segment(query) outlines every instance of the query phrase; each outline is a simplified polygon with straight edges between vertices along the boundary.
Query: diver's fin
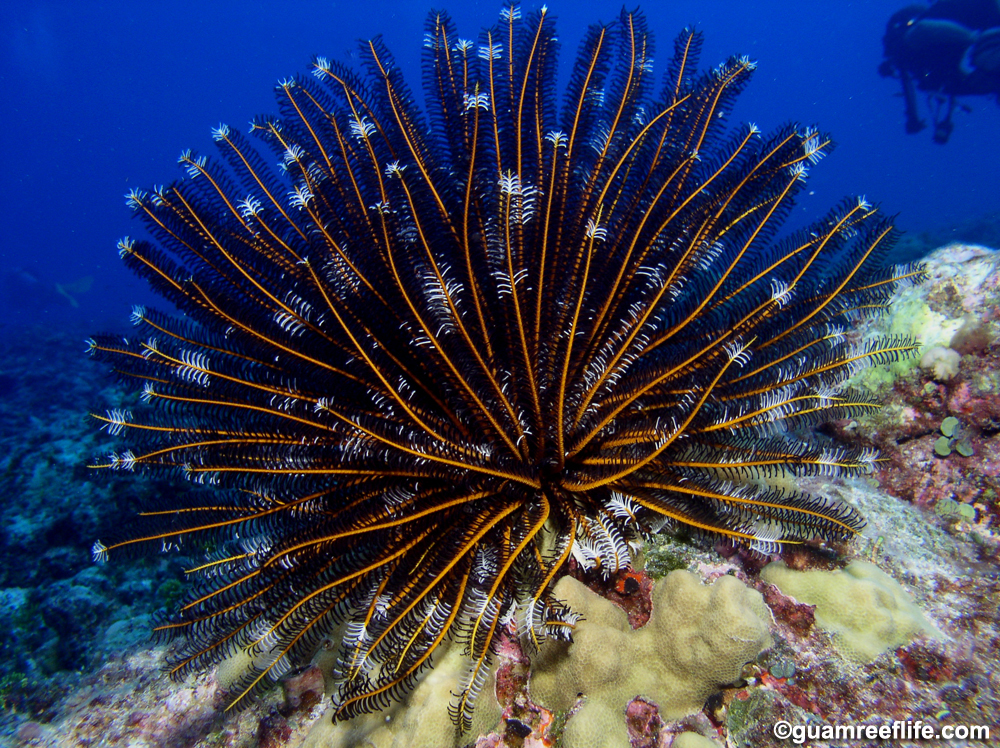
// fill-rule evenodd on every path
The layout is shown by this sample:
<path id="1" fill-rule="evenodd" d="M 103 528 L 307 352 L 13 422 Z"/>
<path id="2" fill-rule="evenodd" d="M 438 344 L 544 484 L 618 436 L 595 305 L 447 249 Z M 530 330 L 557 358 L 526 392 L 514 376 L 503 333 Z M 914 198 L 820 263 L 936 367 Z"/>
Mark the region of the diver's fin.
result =
<path id="1" fill-rule="evenodd" d="M 79 304 L 76 299 L 72 296 L 70 294 L 62 284 L 55 283 L 55 289 L 57 293 L 65 297 L 73 308 L 79 308 Z"/>
<path id="2" fill-rule="evenodd" d="M 970 48 L 963 60 L 963 64 L 968 64 L 972 69 L 995 75 L 1000 75 L 1000 28 L 993 28 L 984 31 Z"/>
<path id="3" fill-rule="evenodd" d="M 67 292 L 75 294 L 84 293 L 90 290 L 93 284 L 94 278 L 92 275 L 86 275 L 74 281 L 62 285 L 62 288 Z"/>

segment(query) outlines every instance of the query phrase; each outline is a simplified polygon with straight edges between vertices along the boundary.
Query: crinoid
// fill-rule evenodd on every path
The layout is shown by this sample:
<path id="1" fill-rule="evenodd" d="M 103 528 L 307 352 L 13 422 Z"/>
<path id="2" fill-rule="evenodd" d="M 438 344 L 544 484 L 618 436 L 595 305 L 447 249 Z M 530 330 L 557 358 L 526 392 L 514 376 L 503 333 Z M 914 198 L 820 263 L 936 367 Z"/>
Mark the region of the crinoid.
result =
<path id="1" fill-rule="evenodd" d="M 851 340 L 851 324 L 884 308 L 898 283 L 921 274 L 917 267 L 880 267 L 894 231 L 863 198 L 846 200 L 809 229 L 776 237 L 811 166 L 831 144 L 815 129 L 789 125 L 765 137 L 752 124 L 726 134 L 724 117 L 755 65 L 735 57 L 706 74 L 695 71 L 700 34 L 683 31 L 662 84 L 652 72 L 652 39 L 640 14 L 624 12 L 615 24 L 592 26 L 582 43 L 566 94 L 555 90 L 557 51 L 553 19 L 544 9 L 525 19 L 511 5 L 476 44 L 458 37 L 447 15 L 429 15 L 423 55 L 424 108 L 419 106 L 379 40 L 364 44 L 365 75 L 316 57 L 310 75 L 283 81 L 276 90 L 282 116 L 257 118 L 251 129 L 270 157 L 224 124 L 213 130 L 221 161 L 185 152 L 180 159 L 188 178 L 168 187 L 127 195 L 153 241 L 120 240 L 121 258 L 183 314 L 136 308 L 130 338 L 95 337 L 88 348 L 142 393 L 143 410 L 94 416 L 129 445 L 97 464 L 111 470 L 171 471 L 219 487 L 210 500 L 164 497 L 135 535 L 94 547 L 99 559 L 140 548 L 208 555 L 191 570 L 201 580 L 160 632 L 184 638 L 172 670 L 178 676 L 238 655 L 246 670 L 231 686 L 232 705 L 258 693 L 331 640 L 339 645 L 335 719 L 377 709 L 406 693 L 443 639 L 457 640 L 468 652 L 469 672 L 452 706 L 456 724 L 467 725 L 500 629 L 514 622 L 525 641 L 568 636 L 576 617 L 549 592 L 571 562 L 607 575 L 630 565 L 630 540 L 666 525 L 681 525 L 771 554 L 787 543 L 849 538 L 864 522 L 851 508 L 830 499 L 768 487 L 775 476 L 869 472 L 880 460 L 873 452 L 816 445 L 804 433 L 811 424 L 875 410 L 873 398 L 844 387 L 859 367 L 889 362 L 916 350 L 910 339 Z"/>

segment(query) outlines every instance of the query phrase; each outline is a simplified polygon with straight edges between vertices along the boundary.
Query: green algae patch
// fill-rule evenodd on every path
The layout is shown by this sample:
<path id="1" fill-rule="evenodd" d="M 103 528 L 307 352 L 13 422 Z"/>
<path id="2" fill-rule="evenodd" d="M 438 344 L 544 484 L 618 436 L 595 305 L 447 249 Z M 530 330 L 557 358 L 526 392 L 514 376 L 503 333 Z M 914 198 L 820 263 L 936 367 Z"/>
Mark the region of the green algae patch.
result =
<path id="1" fill-rule="evenodd" d="M 726 715 L 727 748 L 758 748 L 765 746 L 793 745 L 789 740 L 784 743 L 775 743 L 773 731 L 774 725 L 780 719 L 793 725 L 822 724 L 817 716 L 789 702 L 776 691 L 766 688 L 752 688 L 743 696 L 739 696 L 730 702 Z"/>
<path id="2" fill-rule="evenodd" d="M 906 644 L 919 634 L 940 637 L 940 633 L 926 617 L 910 596 L 894 579 L 872 564 L 856 560 L 841 571 L 826 571 L 822 570 L 794 571 L 779 561 L 770 564 L 761 571 L 762 579 L 777 586 L 783 594 L 789 595 L 801 602 L 816 606 L 815 621 L 820 628 L 832 634 L 838 649 L 849 660 L 860 663 L 871 662 L 885 651 Z"/>
<path id="3" fill-rule="evenodd" d="M 659 579 L 676 570 L 688 569 L 693 562 L 691 547 L 676 539 L 665 535 L 656 535 L 643 547 L 644 569 L 653 579 Z"/>
<path id="4" fill-rule="evenodd" d="M 934 348 L 947 348 L 952 338 L 962 323 L 962 319 L 952 319 L 932 309 L 925 298 L 927 292 L 919 286 L 901 290 L 891 306 L 886 319 L 878 323 L 879 334 L 909 336 L 917 339 L 921 345 L 920 355 Z M 920 356 L 904 358 L 887 365 L 878 365 L 865 368 L 849 380 L 849 385 L 875 392 L 892 385 L 898 379 L 905 379 L 921 368 Z"/>
<path id="5" fill-rule="evenodd" d="M 946 437 L 950 438 L 956 434 L 960 426 L 959 419 L 952 416 L 948 416 L 942 422 L 940 428 L 941 433 Z"/>

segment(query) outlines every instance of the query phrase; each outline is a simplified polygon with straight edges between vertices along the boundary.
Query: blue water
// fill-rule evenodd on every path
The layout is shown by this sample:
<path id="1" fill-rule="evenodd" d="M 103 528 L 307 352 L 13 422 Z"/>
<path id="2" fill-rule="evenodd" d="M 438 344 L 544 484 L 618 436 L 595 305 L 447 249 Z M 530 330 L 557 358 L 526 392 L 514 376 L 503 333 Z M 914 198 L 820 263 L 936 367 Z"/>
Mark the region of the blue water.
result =
<path id="1" fill-rule="evenodd" d="M 275 81 L 304 70 L 313 53 L 345 61 L 355 59 L 355 40 L 382 33 L 414 87 L 419 89 L 418 63 L 427 6 L 424 2 L 170 2 L 8 2 L 0 12 L 0 120 L 5 148 L 0 193 L 3 226 L 0 232 L 0 334 L 22 331 L 31 324 L 92 330 L 123 328 L 132 302 L 151 302 L 150 294 L 119 263 L 114 246 L 118 237 L 139 231 L 121 197 L 132 187 L 148 188 L 182 176 L 174 160 L 184 148 L 211 154 L 210 128 L 221 122 L 243 128 L 254 115 L 275 111 L 271 91 Z M 658 43 L 656 58 L 665 68 L 677 30 L 694 23 L 707 35 L 702 65 L 713 66 L 733 53 L 746 54 L 760 63 L 754 80 L 733 116 L 736 121 L 754 121 L 766 130 L 790 120 L 818 124 L 840 144 L 834 154 L 813 170 L 809 196 L 799 204 L 798 216 L 820 216 L 843 194 L 863 194 L 882 205 L 907 231 L 944 231 L 1000 209 L 996 178 L 1000 164 L 1000 109 L 994 100 L 967 99 L 972 113 L 957 112 L 955 132 L 946 146 L 932 144 L 929 132 L 906 136 L 898 82 L 877 76 L 886 18 L 905 3 L 898 0 L 813 3 L 772 0 L 750 2 L 673 0 L 644 7 Z M 588 22 L 617 17 L 619 0 L 565 3 L 554 1 L 550 7 L 558 19 L 567 67 Z M 480 27 L 496 22 L 499 3 L 439 2 L 452 13 L 464 37 L 475 38 Z"/>

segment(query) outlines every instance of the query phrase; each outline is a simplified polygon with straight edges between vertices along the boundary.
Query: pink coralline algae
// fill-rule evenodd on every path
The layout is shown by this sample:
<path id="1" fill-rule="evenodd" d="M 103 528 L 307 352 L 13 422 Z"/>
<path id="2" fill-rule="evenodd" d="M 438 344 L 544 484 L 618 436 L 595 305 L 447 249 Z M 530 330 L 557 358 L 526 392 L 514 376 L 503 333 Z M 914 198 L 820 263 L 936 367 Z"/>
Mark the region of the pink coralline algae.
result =
<path id="1" fill-rule="evenodd" d="M 627 613 L 630 626 L 634 629 L 640 628 L 648 622 L 652 607 L 651 595 L 653 587 L 653 580 L 646 572 L 639 570 L 627 569 L 617 572 L 607 580 L 598 575 L 577 575 L 591 590 L 612 602 Z"/>
<path id="2" fill-rule="evenodd" d="M 772 585 L 762 585 L 761 591 L 766 602 L 776 619 L 782 621 L 792 633 L 801 638 L 808 636 L 815 622 L 815 606 L 797 602 L 781 593 Z"/>
<path id="3" fill-rule="evenodd" d="M 628 728 L 631 748 L 656 748 L 657 744 L 656 738 L 663 724 L 658 712 L 657 706 L 641 698 L 636 698 L 627 705 L 626 712 L 626 721 Z"/>

